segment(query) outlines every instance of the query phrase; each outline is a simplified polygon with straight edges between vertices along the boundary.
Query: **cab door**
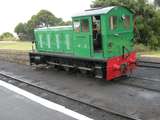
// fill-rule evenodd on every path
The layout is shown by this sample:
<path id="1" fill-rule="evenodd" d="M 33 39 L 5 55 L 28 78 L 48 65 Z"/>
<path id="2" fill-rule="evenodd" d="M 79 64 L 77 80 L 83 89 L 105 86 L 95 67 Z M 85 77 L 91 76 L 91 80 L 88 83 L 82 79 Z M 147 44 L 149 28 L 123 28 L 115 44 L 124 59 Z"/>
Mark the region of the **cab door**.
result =
<path id="1" fill-rule="evenodd" d="M 85 57 L 90 57 L 91 55 L 91 29 L 90 31 L 91 25 L 91 17 L 82 17 L 84 18 L 74 19 L 73 25 L 74 29 L 74 52 L 76 56 Z"/>
<path id="2" fill-rule="evenodd" d="M 97 16 L 92 16 L 92 37 L 93 41 L 92 39 L 93 44 L 92 42 L 93 49 L 92 56 L 94 56 L 96 58 L 102 58 L 103 56 L 103 40 L 102 33 L 103 29 L 102 31 L 102 24 L 103 26 L 102 22 L 101 18 L 102 19 L 101 17 L 103 16 L 99 15 L 95 15 Z"/>
<path id="3" fill-rule="evenodd" d="M 119 36 L 121 39 L 121 46 L 120 46 L 122 49 L 121 54 L 125 54 L 131 51 L 132 51 L 132 41 L 134 36 L 133 34 L 132 27 L 133 29 L 132 24 L 133 24 L 132 20 L 132 16 L 126 11 L 121 10 L 123 11 L 121 11 L 121 16 L 119 18 L 119 23 L 120 29 Z"/>
<path id="4" fill-rule="evenodd" d="M 108 25 L 106 26 L 108 26 L 107 29 L 107 42 L 106 46 L 107 44 L 106 49 L 107 49 L 105 55 L 105 57 L 109 57 L 120 56 L 122 49 L 121 45 L 123 40 L 121 36 L 119 24 L 119 13 L 117 12 L 118 13 L 113 13 L 110 15 L 108 15 L 106 21 Z"/>
<path id="5" fill-rule="evenodd" d="M 120 11 L 115 13 L 114 13 L 108 16 L 108 30 L 107 39 L 108 37 L 107 43 L 108 41 L 107 48 L 107 52 L 106 56 L 111 57 L 116 56 L 120 56 L 126 53 L 128 53 L 131 49 L 131 41 L 133 37 L 133 36 L 132 32 L 133 33 L 131 29 L 131 19 L 129 14 L 125 13 L 125 11 L 118 10 Z"/>

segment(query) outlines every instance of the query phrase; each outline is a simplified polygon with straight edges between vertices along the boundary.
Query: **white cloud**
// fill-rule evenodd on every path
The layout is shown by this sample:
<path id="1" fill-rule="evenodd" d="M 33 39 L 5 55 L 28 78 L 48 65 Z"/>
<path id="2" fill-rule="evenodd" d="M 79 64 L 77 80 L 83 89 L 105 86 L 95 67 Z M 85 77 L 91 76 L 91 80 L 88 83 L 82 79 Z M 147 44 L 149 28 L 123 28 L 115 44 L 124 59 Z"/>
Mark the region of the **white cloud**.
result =
<path id="1" fill-rule="evenodd" d="M 12 32 L 14 31 L 14 27 L 20 22 L 26 22 L 31 16 L 35 14 L 42 9 L 45 9 L 51 11 L 55 16 L 63 18 L 65 20 L 69 20 L 72 15 L 80 11 L 90 8 L 91 0 L 1 0 L 0 3 L 0 16 L 1 14 L 0 21 L 0 34 L 7 31 Z"/>

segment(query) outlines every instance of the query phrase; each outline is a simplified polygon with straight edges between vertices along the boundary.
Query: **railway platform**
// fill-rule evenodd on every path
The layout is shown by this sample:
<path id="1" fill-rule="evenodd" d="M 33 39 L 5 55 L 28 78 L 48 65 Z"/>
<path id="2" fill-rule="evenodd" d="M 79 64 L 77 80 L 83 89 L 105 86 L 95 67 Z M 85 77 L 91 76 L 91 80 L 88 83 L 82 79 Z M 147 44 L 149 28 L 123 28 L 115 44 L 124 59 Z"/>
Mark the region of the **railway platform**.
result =
<path id="1" fill-rule="evenodd" d="M 0 80 L 0 119 L 3 120 L 72 120 L 81 119 L 90 120 L 92 119 L 88 118 L 87 117 L 75 112 L 65 108 L 65 107 L 62 106 L 48 101 L 44 99 L 34 95 L 28 92 Z"/>

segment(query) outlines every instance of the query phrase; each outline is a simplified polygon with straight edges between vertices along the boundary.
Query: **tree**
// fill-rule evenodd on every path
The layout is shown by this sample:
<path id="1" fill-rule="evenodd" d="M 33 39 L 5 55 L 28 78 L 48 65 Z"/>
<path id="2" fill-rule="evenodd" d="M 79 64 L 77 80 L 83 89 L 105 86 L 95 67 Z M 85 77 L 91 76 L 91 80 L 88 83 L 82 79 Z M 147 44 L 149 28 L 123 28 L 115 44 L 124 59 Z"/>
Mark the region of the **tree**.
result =
<path id="1" fill-rule="evenodd" d="M 19 33 L 23 32 L 21 33 L 26 33 L 26 24 L 20 23 L 15 27 L 15 30 L 14 31 L 19 34 Z"/>
<path id="2" fill-rule="evenodd" d="M 32 25 L 34 27 L 46 27 L 59 25 L 63 23 L 62 19 L 60 18 L 55 17 L 52 13 L 46 10 L 41 10 L 41 11 L 36 14 L 38 15 L 33 15 L 29 21 L 28 20 L 28 24 Z"/>
<path id="3" fill-rule="evenodd" d="M 27 33 L 27 24 L 25 23 L 19 23 L 15 28 L 14 32 L 16 32 L 20 40 L 28 40 Z"/>
<path id="4" fill-rule="evenodd" d="M 91 6 L 92 7 L 98 7 L 115 6 L 124 6 L 132 10 L 135 14 L 136 28 L 137 28 L 135 34 L 136 41 L 139 43 L 142 43 L 146 45 L 150 45 L 152 49 L 157 49 L 158 45 L 160 42 L 159 35 L 160 37 L 160 31 L 159 33 L 160 27 L 159 29 L 160 21 L 160 12 L 156 10 L 156 9 L 153 5 L 149 4 L 148 4 L 147 0 L 95 0 Z M 155 42 L 152 42 L 153 41 Z"/>
<path id="5" fill-rule="evenodd" d="M 154 4 L 157 6 L 160 6 L 160 0 L 154 0 Z"/>
<path id="6" fill-rule="evenodd" d="M 0 39 L 1 41 L 5 41 L 6 40 L 7 41 L 16 40 L 16 39 L 13 34 L 9 32 L 7 32 L 3 33 L 1 36 L 0 34 Z"/>
<path id="7" fill-rule="evenodd" d="M 62 24 L 65 25 L 72 25 L 72 21 L 66 21 Z"/>
<path id="8" fill-rule="evenodd" d="M 34 30 L 35 28 L 44 27 L 55 26 L 59 25 L 63 25 L 65 24 L 61 18 L 59 18 L 55 17 L 52 13 L 46 10 L 40 10 L 37 14 L 32 16 L 31 19 L 26 22 L 28 23 L 20 23 L 15 27 L 15 31 L 21 40 L 34 40 Z"/>

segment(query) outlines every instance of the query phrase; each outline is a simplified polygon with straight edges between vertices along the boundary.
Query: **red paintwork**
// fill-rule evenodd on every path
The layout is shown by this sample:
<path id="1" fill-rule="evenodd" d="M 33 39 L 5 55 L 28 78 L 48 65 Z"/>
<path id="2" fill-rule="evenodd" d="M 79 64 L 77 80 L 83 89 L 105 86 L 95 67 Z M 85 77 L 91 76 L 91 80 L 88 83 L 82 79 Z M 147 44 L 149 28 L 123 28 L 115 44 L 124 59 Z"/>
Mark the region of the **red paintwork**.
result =
<path id="1" fill-rule="evenodd" d="M 113 79 L 121 76 L 124 75 L 129 72 L 133 72 L 132 71 L 136 66 L 136 52 L 132 52 L 128 54 L 126 54 L 123 56 L 114 57 L 107 60 L 106 75 L 106 80 L 113 80 Z"/>

